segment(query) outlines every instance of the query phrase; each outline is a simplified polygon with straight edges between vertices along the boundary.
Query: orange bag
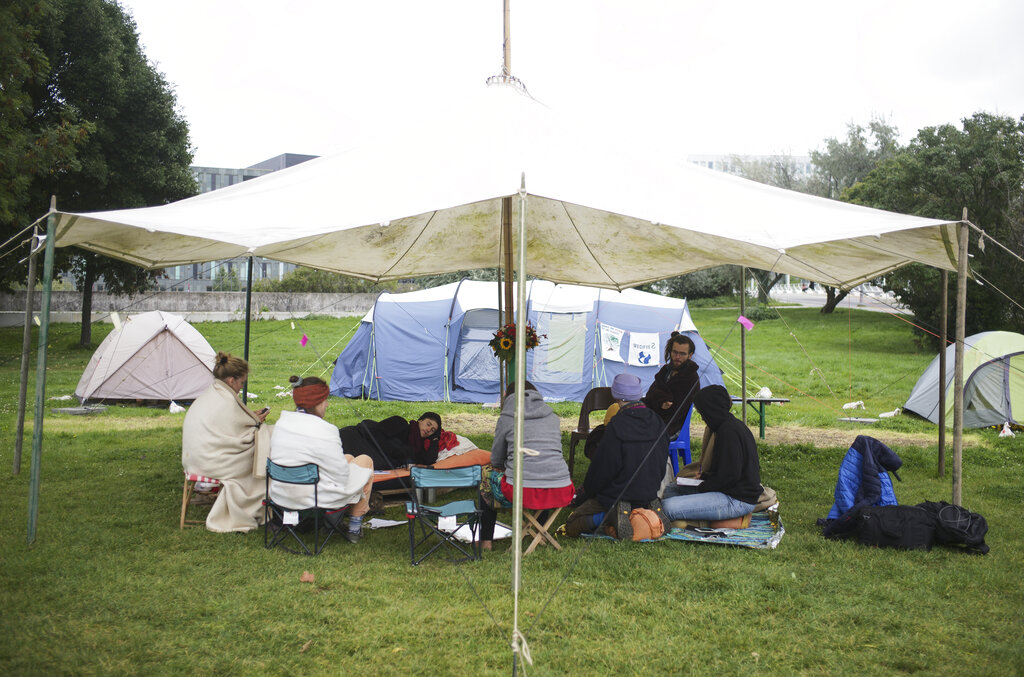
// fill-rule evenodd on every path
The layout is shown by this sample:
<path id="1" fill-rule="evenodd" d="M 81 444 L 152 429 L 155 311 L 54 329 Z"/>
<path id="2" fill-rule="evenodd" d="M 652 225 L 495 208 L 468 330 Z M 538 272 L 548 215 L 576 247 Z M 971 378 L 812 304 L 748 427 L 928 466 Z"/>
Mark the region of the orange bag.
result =
<path id="1" fill-rule="evenodd" d="M 637 508 L 630 511 L 629 518 L 633 533 L 632 541 L 637 541 L 660 538 L 664 533 L 664 524 L 655 512 L 649 509 L 643 508 Z"/>

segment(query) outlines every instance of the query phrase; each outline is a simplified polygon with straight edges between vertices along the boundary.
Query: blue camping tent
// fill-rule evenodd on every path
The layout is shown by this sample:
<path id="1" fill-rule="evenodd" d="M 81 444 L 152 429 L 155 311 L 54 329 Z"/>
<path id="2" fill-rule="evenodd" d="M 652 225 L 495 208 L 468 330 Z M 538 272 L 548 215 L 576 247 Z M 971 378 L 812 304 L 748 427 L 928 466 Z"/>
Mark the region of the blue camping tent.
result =
<path id="1" fill-rule="evenodd" d="M 403 294 L 382 293 L 339 357 L 329 385 L 333 395 L 384 400 L 417 401 L 493 402 L 498 398 L 500 366 L 488 344 L 499 325 L 497 282 L 465 281 Z M 539 346 L 527 353 L 527 378 L 542 391 L 546 399 L 581 401 L 592 387 L 609 385 L 616 374 L 628 372 L 638 375 L 647 388 L 663 360 L 664 344 L 673 329 L 684 332 L 694 340 L 702 385 L 723 384 L 722 375 L 692 321 L 685 301 L 630 289 L 621 292 L 535 280 L 527 283 L 528 321 L 542 336 Z"/>

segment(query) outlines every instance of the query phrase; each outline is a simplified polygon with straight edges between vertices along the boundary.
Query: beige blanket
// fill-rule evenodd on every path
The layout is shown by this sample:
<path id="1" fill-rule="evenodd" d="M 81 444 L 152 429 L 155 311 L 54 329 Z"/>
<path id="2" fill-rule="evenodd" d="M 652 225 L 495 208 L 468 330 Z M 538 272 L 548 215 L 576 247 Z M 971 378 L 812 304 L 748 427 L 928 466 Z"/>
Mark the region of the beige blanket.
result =
<path id="1" fill-rule="evenodd" d="M 201 474 L 219 480 L 224 484 L 205 522 L 209 530 L 217 532 L 248 531 L 257 527 L 263 520 L 262 498 L 265 490 L 265 481 L 254 473 L 254 468 L 265 470 L 266 459 L 269 449 L 270 425 L 261 425 L 255 414 L 247 408 L 223 381 L 215 379 L 212 385 L 197 398 L 185 414 L 182 437 L 182 463 L 186 472 Z"/>

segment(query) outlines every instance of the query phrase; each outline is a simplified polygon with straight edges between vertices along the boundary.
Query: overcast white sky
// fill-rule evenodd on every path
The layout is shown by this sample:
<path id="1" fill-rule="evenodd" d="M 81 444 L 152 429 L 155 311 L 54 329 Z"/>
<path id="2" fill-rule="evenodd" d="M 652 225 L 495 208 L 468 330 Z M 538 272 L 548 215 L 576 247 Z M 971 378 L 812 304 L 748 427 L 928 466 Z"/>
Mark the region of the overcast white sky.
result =
<path id="1" fill-rule="evenodd" d="M 1024 3 L 1013 0 L 906 0 L 727 2 L 678 0 L 511 0 L 512 70 L 536 98 L 556 110 L 628 142 L 659 147 L 681 158 L 693 153 L 804 154 L 830 136 L 844 136 L 847 122 L 867 123 L 874 114 L 888 118 L 908 141 L 920 127 L 955 122 L 979 110 L 1018 117 L 1024 113 Z M 483 87 L 485 78 L 499 71 L 502 60 L 502 0 L 121 0 L 136 20 L 145 52 L 172 85 L 191 130 L 196 165 L 243 167 L 282 153 L 330 154 Z"/>

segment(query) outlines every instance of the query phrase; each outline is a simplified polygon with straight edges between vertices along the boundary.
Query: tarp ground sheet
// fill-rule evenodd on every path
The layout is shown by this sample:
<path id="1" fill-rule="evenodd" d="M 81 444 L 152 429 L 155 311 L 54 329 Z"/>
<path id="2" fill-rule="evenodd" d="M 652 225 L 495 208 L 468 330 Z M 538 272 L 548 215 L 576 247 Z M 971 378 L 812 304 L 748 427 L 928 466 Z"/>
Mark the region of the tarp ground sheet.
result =
<path id="1" fill-rule="evenodd" d="M 640 542 L 653 542 L 669 540 L 737 546 L 758 549 L 775 549 L 786 532 L 777 511 L 753 513 L 749 528 L 741 529 L 722 528 L 699 531 L 688 529 L 675 528 L 658 539 L 642 541 Z M 614 540 L 611 536 L 603 534 L 584 534 L 584 537 Z"/>

